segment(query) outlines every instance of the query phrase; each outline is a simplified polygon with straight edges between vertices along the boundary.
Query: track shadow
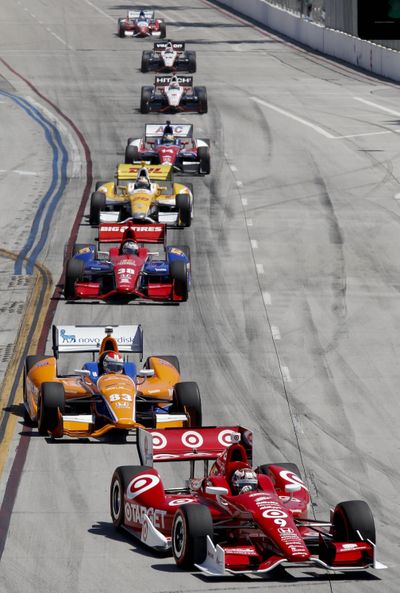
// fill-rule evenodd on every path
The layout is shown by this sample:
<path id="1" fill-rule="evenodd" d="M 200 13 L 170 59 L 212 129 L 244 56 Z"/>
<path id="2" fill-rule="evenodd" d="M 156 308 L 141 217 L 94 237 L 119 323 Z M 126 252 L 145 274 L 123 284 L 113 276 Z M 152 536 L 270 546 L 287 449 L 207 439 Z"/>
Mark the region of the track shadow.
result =
<path id="1" fill-rule="evenodd" d="M 131 550 L 144 556 L 152 558 L 164 558 L 170 556 L 170 552 L 161 552 L 153 550 L 143 544 L 133 536 L 130 536 L 128 532 L 124 532 L 124 530 L 117 530 L 112 523 L 102 522 L 98 522 L 91 527 L 88 532 L 95 535 L 99 535 L 115 541 L 125 541 L 133 546 Z M 171 565 L 176 572 L 176 565 Z"/>

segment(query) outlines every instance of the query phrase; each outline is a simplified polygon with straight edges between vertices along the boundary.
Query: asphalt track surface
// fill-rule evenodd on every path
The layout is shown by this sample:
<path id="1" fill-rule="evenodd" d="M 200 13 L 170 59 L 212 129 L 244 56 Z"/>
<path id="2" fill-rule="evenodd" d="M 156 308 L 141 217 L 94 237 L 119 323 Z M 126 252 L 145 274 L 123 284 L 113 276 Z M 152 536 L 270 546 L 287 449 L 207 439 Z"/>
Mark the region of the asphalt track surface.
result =
<path id="1" fill-rule="evenodd" d="M 171 234 L 171 241 L 191 246 L 194 284 L 189 302 L 180 306 L 75 304 L 54 300 L 56 323 L 143 323 L 146 354 L 178 354 L 184 379 L 197 380 L 202 392 L 205 424 L 240 423 L 254 431 L 256 463 L 287 461 L 298 463 L 310 488 L 315 517 L 327 518 L 331 507 L 341 500 L 364 499 L 371 505 L 377 522 L 379 558 L 389 570 L 350 575 L 331 575 L 312 569 L 259 578 L 207 580 L 197 574 L 178 573 L 171 558 L 156 556 L 130 539 L 114 533 L 108 510 L 108 488 L 114 467 L 138 461 L 132 445 L 44 439 L 25 427 L 19 417 L 0 485 L 0 494 L 9 493 L 1 508 L 1 561 L 0 590 L 8 593 L 142 591 L 157 592 L 219 590 L 351 592 L 397 592 L 399 579 L 399 386 L 400 324 L 399 142 L 400 116 L 398 87 L 306 52 L 231 17 L 205 2 L 179 0 L 154 6 L 167 20 L 169 37 L 189 41 L 199 56 L 195 81 L 208 87 L 209 115 L 177 116 L 177 120 L 194 122 L 198 136 L 212 139 L 212 176 L 195 180 L 195 220 L 191 229 Z M 146 121 L 164 121 L 164 116 L 138 114 L 140 86 L 152 78 L 138 71 L 142 51 L 150 42 L 117 39 L 115 22 L 128 6 L 88 0 L 55 2 L 3 0 L 0 28 L 0 90 L 27 101 L 57 127 L 50 135 L 59 148 L 55 192 L 62 187 L 60 199 L 46 227 L 45 216 L 52 208 L 49 197 L 33 244 L 48 230 L 45 244 L 27 254 L 43 262 L 57 283 L 62 271 L 62 259 L 88 179 L 83 137 L 92 151 L 94 179 L 111 178 L 128 136 L 139 136 Z M 55 155 L 43 129 L 12 98 L 1 93 L 0 102 L 8 148 L 1 181 L 3 247 L 19 253 L 26 245 L 39 202 L 51 185 Z M 79 242 L 91 240 L 95 234 L 83 217 L 79 229 Z M 169 483 L 178 477 L 170 466 L 165 469 Z M 11 313 L 2 307 L 0 321 L 5 321 Z M 47 97 L 63 113 L 57 113 L 43 98 Z M 25 266 L 12 277 L 24 279 Z M 9 199 L 18 188 L 19 204 Z M 75 122 L 75 131 L 61 114 Z M 38 97 L 27 81 L 43 94 Z M 83 361 L 73 360 L 70 370 Z"/>

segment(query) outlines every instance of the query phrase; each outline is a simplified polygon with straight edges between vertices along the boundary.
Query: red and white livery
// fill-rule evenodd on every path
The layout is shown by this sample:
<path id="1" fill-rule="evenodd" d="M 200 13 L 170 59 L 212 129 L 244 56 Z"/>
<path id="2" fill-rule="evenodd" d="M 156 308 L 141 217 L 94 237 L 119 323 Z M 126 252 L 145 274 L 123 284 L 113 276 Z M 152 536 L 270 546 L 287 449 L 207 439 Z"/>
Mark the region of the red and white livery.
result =
<path id="1" fill-rule="evenodd" d="M 153 10 L 129 10 L 126 17 L 118 19 L 118 37 L 135 37 L 144 38 L 151 37 L 166 38 L 166 23 L 161 19 L 156 19 Z"/>

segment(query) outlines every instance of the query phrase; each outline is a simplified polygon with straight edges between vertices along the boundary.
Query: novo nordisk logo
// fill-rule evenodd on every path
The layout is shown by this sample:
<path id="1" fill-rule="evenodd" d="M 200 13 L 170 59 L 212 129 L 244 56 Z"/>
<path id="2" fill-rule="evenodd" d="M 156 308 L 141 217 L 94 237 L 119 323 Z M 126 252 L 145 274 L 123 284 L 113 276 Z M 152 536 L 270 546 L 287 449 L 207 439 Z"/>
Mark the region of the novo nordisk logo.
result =
<path id="1" fill-rule="evenodd" d="M 71 334 L 71 335 L 66 334 L 66 330 L 62 329 L 60 331 L 60 336 L 62 339 L 64 344 L 65 343 L 75 343 L 76 341 L 76 336 Z"/>

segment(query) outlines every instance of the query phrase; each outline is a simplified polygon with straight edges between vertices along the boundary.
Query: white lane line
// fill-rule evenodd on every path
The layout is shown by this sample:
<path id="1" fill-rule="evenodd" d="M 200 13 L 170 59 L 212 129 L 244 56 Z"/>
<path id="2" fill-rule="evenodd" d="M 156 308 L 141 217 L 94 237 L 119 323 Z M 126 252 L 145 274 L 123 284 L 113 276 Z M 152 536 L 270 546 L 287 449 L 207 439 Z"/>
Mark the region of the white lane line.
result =
<path id="1" fill-rule="evenodd" d="M 185 27 L 183 26 L 179 27 L 175 30 L 178 31 L 185 29 Z"/>
<path id="2" fill-rule="evenodd" d="M 312 129 L 321 135 L 329 139 L 335 139 L 335 136 L 330 133 L 321 127 L 292 113 L 256 97 L 252 96 L 250 98 L 255 102 L 273 110 L 282 115 Z"/>
<path id="3" fill-rule="evenodd" d="M 271 305 L 272 303 L 272 301 L 270 293 L 264 291 L 262 294 L 263 300 L 265 305 Z"/>
<path id="4" fill-rule="evenodd" d="M 248 200 L 246 198 L 242 198 L 241 201 L 243 206 L 247 206 L 248 204 Z"/>
<path id="5" fill-rule="evenodd" d="M 100 8 L 94 4 L 89 0 L 84 0 L 85 2 L 99 13 L 105 17 L 110 20 L 115 24 L 117 24 L 116 20 L 115 19 Z"/>
<path id="6" fill-rule="evenodd" d="M 236 183 L 237 187 L 241 187 L 243 186 L 243 182 L 239 180 L 237 180 Z"/>
<path id="7" fill-rule="evenodd" d="M 361 102 L 365 104 L 376 108 L 380 110 L 388 113 L 392 115 L 396 116 L 400 118 L 400 112 L 386 107 L 371 101 L 369 101 L 360 97 L 353 97 L 354 100 Z"/>
<path id="8" fill-rule="evenodd" d="M 400 200 L 400 193 L 398 193 L 394 195 L 394 199 L 396 200 Z"/>
<path id="9" fill-rule="evenodd" d="M 40 111 L 44 113 L 51 122 L 56 125 L 58 129 L 67 139 L 70 145 L 71 149 L 70 162 L 72 163 L 71 178 L 79 178 L 82 173 L 82 169 L 83 165 L 78 146 L 72 134 L 69 130 L 55 115 L 55 114 L 31 97 L 27 96 L 26 99 Z"/>
<path id="10" fill-rule="evenodd" d="M 281 338 L 281 336 L 279 328 L 276 326 L 271 326 L 271 330 L 273 339 L 276 340 L 280 340 Z"/>
<path id="11" fill-rule="evenodd" d="M 259 274 L 264 274 L 264 268 L 263 264 L 256 263 L 256 267 L 258 275 Z"/>
<path id="12" fill-rule="evenodd" d="M 389 130 L 386 131 L 374 132 L 373 132 L 357 134 L 340 136 L 335 137 L 334 139 L 344 139 L 361 137 L 366 136 L 382 135 L 386 134 L 390 134 L 393 132 Z"/>
<path id="13" fill-rule="evenodd" d="M 248 218 L 250 219 L 246 219 L 246 222 L 247 226 L 253 226 L 253 223 L 252 219 Z"/>
<path id="14" fill-rule="evenodd" d="M 234 165 L 230 165 L 230 168 L 232 172 L 236 172 L 237 171 L 237 167 Z"/>
<path id="15" fill-rule="evenodd" d="M 72 49 L 72 47 L 68 45 L 68 43 L 59 36 L 56 33 L 49 29 L 47 29 L 53 37 L 54 37 L 61 43 L 65 46 L 69 48 L 70 49 Z"/>
<path id="16" fill-rule="evenodd" d="M 258 247 L 258 241 L 253 239 L 252 238 L 251 243 L 252 249 L 257 249 Z"/>
<path id="17" fill-rule="evenodd" d="M 31 171 L 16 170 L 10 169 L 11 170 L 4 169 L 0 169 L 0 174 L 7 173 L 7 174 L 12 173 L 17 174 L 23 176 L 23 175 L 30 176 L 37 176 L 40 174 L 39 173 Z"/>
<path id="18" fill-rule="evenodd" d="M 290 374 L 289 368 L 286 366 L 281 366 L 281 371 L 285 382 L 286 382 L 290 383 L 292 380 Z"/>

